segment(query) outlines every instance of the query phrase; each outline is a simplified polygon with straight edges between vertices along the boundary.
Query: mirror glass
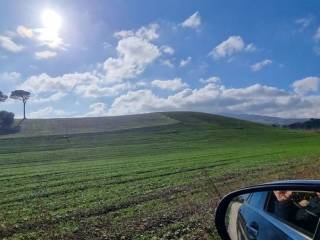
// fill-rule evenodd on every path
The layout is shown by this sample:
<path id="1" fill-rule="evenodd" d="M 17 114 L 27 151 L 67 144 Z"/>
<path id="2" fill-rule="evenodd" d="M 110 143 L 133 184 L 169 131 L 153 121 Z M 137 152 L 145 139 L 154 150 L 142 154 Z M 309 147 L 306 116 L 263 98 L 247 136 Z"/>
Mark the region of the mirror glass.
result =
<path id="1" fill-rule="evenodd" d="M 320 192 L 292 191 L 270 191 L 268 192 L 256 192 L 235 197 L 230 203 L 226 215 L 226 224 L 229 235 L 232 240 L 253 239 L 312 239 L 316 232 L 319 220 L 320 212 Z"/>

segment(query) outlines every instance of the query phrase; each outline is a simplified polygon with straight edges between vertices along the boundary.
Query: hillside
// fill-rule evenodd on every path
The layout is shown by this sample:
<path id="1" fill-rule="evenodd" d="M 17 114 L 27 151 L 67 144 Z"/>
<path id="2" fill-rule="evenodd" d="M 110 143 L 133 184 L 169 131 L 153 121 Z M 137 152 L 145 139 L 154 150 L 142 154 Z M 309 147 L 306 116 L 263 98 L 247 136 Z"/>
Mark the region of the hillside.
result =
<path id="1" fill-rule="evenodd" d="M 140 128 L 144 128 L 181 123 L 191 125 L 216 127 L 241 128 L 241 124 L 245 126 L 250 126 L 251 123 L 233 118 L 210 114 L 195 112 L 160 112 L 158 113 L 153 113 L 132 115 L 122 116 L 102 117 L 78 118 L 67 118 L 45 119 L 28 119 L 21 122 L 21 120 L 16 120 L 16 126 L 20 125 L 20 130 L 13 134 L 0 135 L 0 138 L 15 137 L 30 137 L 39 136 L 62 135 L 94 133 L 109 132 L 121 130 L 126 130 Z"/>
<path id="2" fill-rule="evenodd" d="M 300 177 L 318 178 L 320 153 L 320 134 L 313 132 L 287 130 L 210 114 L 190 112 L 170 112 L 162 113 L 110 118 L 103 118 L 112 128 L 100 125 L 100 132 L 88 132 L 97 130 L 94 125 L 103 119 L 86 119 L 86 131 L 76 124 L 72 133 L 66 136 L 63 127 L 55 125 L 48 135 L 37 136 L 19 133 L 13 138 L 0 138 L 0 223 L 0 239 L 167 239 L 206 239 L 210 234 L 214 240 L 213 212 L 220 195 L 241 186 L 280 179 Z M 43 130 L 37 120 L 29 120 L 34 122 L 34 129 Z M 40 120 L 47 126 L 56 120 Z M 128 122 L 136 123 L 128 128 Z M 72 123 L 72 120 L 64 119 L 63 121 Z M 64 135 L 56 135 L 59 131 Z"/>
<path id="3" fill-rule="evenodd" d="M 17 134 L 6 135 L 6 137 L 21 137 L 57 135 L 71 134 L 86 133 L 105 132 L 135 128 L 139 128 L 163 125 L 173 124 L 177 122 L 176 120 L 170 118 L 163 114 L 159 113 L 152 113 L 148 114 L 144 114 L 125 116 L 103 117 L 77 118 L 67 118 L 45 119 L 28 119 L 22 122 L 20 126 L 20 130 Z M 16 120 L 16 126 L 20 121 L 22 120 Z"/>
<path id="4" fill-rule="evenodd" d="M 287 118 L 273 117 L 260 115 L 246 114 L 238 114 L 224 113 L 220 114 L 227 117 L 230 117 L 243 120 L 259 123 L 269 125 L 274 125 L 272 124 L 279 125 L 287 125 L 295 123 L 303 122 L 309 120 L 305 118 Z"/>

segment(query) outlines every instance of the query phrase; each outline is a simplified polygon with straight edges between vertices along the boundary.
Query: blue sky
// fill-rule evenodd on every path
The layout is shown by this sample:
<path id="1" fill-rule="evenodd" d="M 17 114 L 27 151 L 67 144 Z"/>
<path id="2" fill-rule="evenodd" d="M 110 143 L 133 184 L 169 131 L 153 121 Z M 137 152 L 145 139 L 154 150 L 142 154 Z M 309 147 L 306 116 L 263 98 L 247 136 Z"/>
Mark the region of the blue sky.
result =
<path id="1" fill-rule="evenodd" d="M 173 0 L 155 1 L 146 0 L 128 1 L 119 0 L 109 1 L 19 1 L 0 1 L 0 90 L 6 94 L 15 89 L 24 89 L 33 93 L 27 107 L 28 116 L 35 118 L 121 115 L 158 111 L 188 110 L 215 113 L 227 112 L 259 114 L 286 117 L 320 117 L 320 10 L 320 2 L 316 0 L 302 1 L 214 1 L 210 0 L 184 1 Z M 15 112 L 16 116 L 21 116 L 21 104 L 13 99 L 1 104 L 1 108 Z"/>

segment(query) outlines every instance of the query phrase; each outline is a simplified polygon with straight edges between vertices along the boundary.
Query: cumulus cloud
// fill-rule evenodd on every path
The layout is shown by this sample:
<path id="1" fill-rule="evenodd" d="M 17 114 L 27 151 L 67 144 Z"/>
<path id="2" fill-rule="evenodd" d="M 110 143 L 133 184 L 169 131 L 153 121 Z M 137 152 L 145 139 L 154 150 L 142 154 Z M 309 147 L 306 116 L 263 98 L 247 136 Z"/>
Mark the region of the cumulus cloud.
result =
<path id="1" fill-rule="evenodd" d="M 228 39 L 222 42 L 215 47 L 215 48 L 208 54 L 214 57 L 216 59 L 227 57 L 229 57 L 236 53 L 238 53 L 244 51 L 251 52 L 255 51 L 255 47 L 252 43 L 247 45 L 245 43 L 241 37 L 242 36 L 230 36 Z"/>
<path id="2" fill-rule="evenodd" d="M 46 51 L 35 52 L 35 58 L 39 60 L 53 58 L 57 56 L 57 53 L 55 52 L 46 50 Z"/>
<path id="3" fill-rule="evenodd" d="M 25 38 L 32 38 L 34 35 L 33 30 L 26 27 L 22 25 L 21 25 L 17 27 L 17 32 L 20 37 Z"/>
<path id="4" fill-rule="evenodd" d="M 80 73 L 74 72 L 76 73 L 71 73 L 53 77 L 45 73 L 40 74 L 31 76 L 24 82 L 18 87 L 30 91 L 34 94 L 32 101 L 36 102 L 40 102 L 57 101 L 68 94 L 75 94 L 82 97 L 87 98 L 94 98 L 106 96 L 116 96 L 121 93 L 135 88 L 135 84 L 127 82 L 115 83 L 110 85 L 106 80 L 105 77 L 97 73 L 91 72 L 86 72 Z"/>
<path id="5" fill-rule="evenodd" d="M 294 89 L 295 92 L 299 94 L 304 94 L 313 93 L 319 91 L 320 85 L 320 77 L 306 77 L 306 78 L 299 80 L 295 81 L 292 85 Z"/>
<path id="6" fill-rule="evenodd" d="M 183 82 L 181 78 L 175 78 L 171 80 L 153 80 L 151 83 L 152 85 L 161 89 L 175 91 L 180 90 L 187 87 L 188 86 L 187 84 Z"/>
<path id="7" fill-rule="evenodd" d="M 90 72 L 86 72 L 84 73 L 77 73 L 65 74 L 61 76 L 52 77 L 45 73 L 39 75 L 35 75 L 28 78 L 21 86 L 24 89 L 31 91 L 35 93 L 44 93 L 57 92 L 61 91 L 63 92 L 70 91 L 78 85 L 95 82 L 99 79 Z"/>
<path id="8" fill-rule="evenodd" d="M 320 117 L 320 110 L 317 105 L 320 103 L 320 96 L 304 96 L 273 87 L 257 84 L 242 88 L 228 88 L 219 83 L 209 83 L 198 89 L 186 88 L 172 95 L 165 97 L 158 96 L 149 89 L 143 89 L 131 91 L 116 98 L 108 111 L 108 115 L 118 115 L 158 111 L 181 110 L 196 111 L 201 111 L 214 113 L 225 112 L 249 113 L 283 117 Z"/>
<path id="9" fill-rule="evenodd" d="M 4 72 L 0 73 L 0 80 L 1 90 L 4 91 L 8 91 L 8 92 L 14 89 L 20 81 L 21 79 L 21 74 L 18 72 Z"/>
<path id="10" fill-rule="evenodd" d="M 220 77 L 216 76 L 212 76 L 206 79 L 202 79 L 202 77 L 199 81 L 202 83 L 216 83 L 220 82 L 221 78 L 220 80 Z"/>
<path id="11" fill-rule="evenodd" d="M 105 96 L 115 96 L 119 94 L 132 88 L 133 88 L 132 84 L 128 83 L 118 83 L 114 85 L 108 86 L 99 85 L 98 83 L 90 83 L 92 84 L 84 85 L 80 85 L 75 88 L 75 93 L 84 97 L 91 97 L 93 98 Z"/>
<path id="12" fill-rule="evenodd" d="M 272 60 L 268 59 L 266 59 L 260 62 L 254 63 L 256 64 L 251 65 L 251 70 L 255 72 L 262 70 L 263 68 L 271 64 L 272 64 Z"/>
<path id="13" fill-rule="evenodd" d="M 89 112 L 83 116 L 90 117 L 96 117 L 103 116 L 107 114 L 107 108 L 106 104 L 101 102 L 96 102 L 98 103 L 91 104 L 89 107 Z"/>
<path id="14" fill-rule="evenodd" d="M 19 79 L 20 81 L 21 75 L 21 74 L 17 72 L 2 72 L 4 73 L 0 73 L 0 78 L 1 82 L 8 82 L 12 84 L 15 84 Z"/>
<path id="15" fill-rule="evenodd" d="M 11 52 L 15 52 L 14 53 L 22 51 L 24 48 L 24 46 L 18 44 L 13 41 L 10 37 L 6 36 L 0 35 L 0 46 L 5 49 Z"/>
<path id="16" fill-rule="evenodd" d="M 198 28 L 201 24 L 201 18 L 199 12 L 196 12 L 194 13 L 189 17 L 181 24 L 183 26 L 181 27 L 194 28 L 192 29 Z"/>
<path id="17" fill-rule="evenodd" d="M 124 30 L 117 32 L 113 35 L 116 35 L 114 36 L 121 39 L 135 36 L 136 37 L 150 41 L 154 40 L 158 38 L 159 38 L 158 29 L 159 29 L 159 25 L 155 23 L 154 23 L 147 26 L 144 26 L 140 28 L 136 31 L 132 30 Z"/>
<path id="18" fill-rule="evenodd" d="M 143 72 L 146 68 L 150 64 L 161 55 L 160 48 L 151 42 L 151 41 L 158 38 L 158 35 L 156 31 L 158 28 L 158 24 L 152 24 L 147 27 L 143 27 L 137 30 L 136 32 L 132 31 L 122 31 L 115 34 L 120 39 L 118 43 L 116 48 L 118 55 L 116 58 L 111 57 L 107 59 L 104 63 L 104 68 L 106 72 L 106 76 L 109 81 L 121 81 L 125 79 L 134 78 Z"/>
<path id="19" fill-rule="evenodd" d="M 193 57 L 188 56 L 190 57 L 188 57 L 185 59 L 181 59 L 179 66 L 182 67 L 186 66 L 187 65 L 191 62 L 192 58 Z"/>
<path id="20" fill-rule="evenodd" d="M 67 112 L 63 110 L 52 108 L 54 107 L 49 106 L 44 108 L 43 108 L 37 111 L 34 111 L 28 114 L 30 118 L 54 118 L 69 117 L 73 115 L 75 113 L 73 112 Z"/>

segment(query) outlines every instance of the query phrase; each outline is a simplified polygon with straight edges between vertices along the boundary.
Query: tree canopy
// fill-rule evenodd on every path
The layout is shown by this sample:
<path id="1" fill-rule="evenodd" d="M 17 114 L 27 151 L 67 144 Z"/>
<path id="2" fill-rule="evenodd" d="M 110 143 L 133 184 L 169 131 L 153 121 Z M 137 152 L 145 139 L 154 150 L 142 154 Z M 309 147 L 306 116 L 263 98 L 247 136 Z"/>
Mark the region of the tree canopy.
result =
<path id="1" fill-rule="evenodd" d="M 28 100 L 31 94 L 30 92 L 23 90 L 15 90 L 11 92 L 10 98 L 15 99 L 21 100 L 25 101 Z"/>
<path id="2" fill-rule="evenodd" d="M 8 96 L 4 94 L 0 91 L 0 102 L 3 102 L 7 100 Z"/>

